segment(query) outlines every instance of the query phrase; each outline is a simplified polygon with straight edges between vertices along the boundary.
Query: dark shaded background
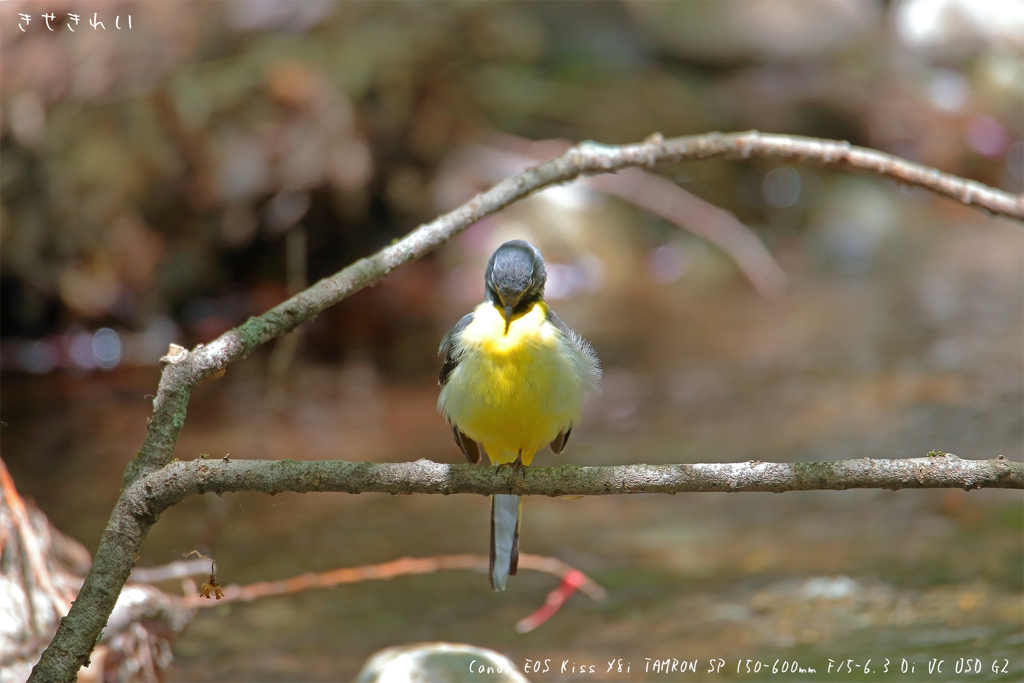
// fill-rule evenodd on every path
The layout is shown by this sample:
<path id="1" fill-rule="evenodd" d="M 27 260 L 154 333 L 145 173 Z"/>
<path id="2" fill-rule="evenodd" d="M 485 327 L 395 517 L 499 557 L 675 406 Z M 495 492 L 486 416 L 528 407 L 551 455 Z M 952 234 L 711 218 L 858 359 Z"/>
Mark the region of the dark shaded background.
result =
<path id="1" fill-rule="evenodd" d="M 60 528 L 94 549 L 128 461 L 141 444 L 166 345 L 204 343 L 522 167 L 529 140 L 556 138 L 630 143 L 648 136 L 749 129 L 846 139 L 1017 192 L 1024 186 L 1024 4 L 1012 2 L 457 3 L 167 2 L 0 4 L 0 401 L 3 456 L 18 484 Z M 592 341 L 605 366 L 604 392 L 592 402 L 565 458 L 583 464 L 913 457 L 935 448 L 969 458 L 1020 457 L 1024 428 L 1024 238 L 1019 225 L 871 177 L 767 163 L 703 162 L 660 170 L 681 187 L 733 212 L 765 242 L 790 279 L 780 300 L 758 297 L 725 254 L 637 207 L 575 185 L 551 190 L 482 222 L 441 250 L 326 312 L 291 339 L 262 350 L 196 391 L 176 456 L 459 461 L 435 404 L 436 343 L 480 297 L 482 265 L 495 246 L 515 236 L 534 240 L 553 266 L 550 298 L 562 317 Z M 171 680 L 344 680 L 379 647 L 421 640 L 451 640 L 493 647 L 513 657 L 606 665 L 614 657 L 633 661 L 632 671 L 586 678 L 640 679 L 645 657 L 795 659 L 824 671 L 828 659 L 1010 658 L 1010 673 L 977 680 L 1017 680 L 1024 671 L 1020 492 L 857 492 L 526 501 L 523 550 L 557 556 L 585 571 L 611 591 L 603 605 L 578 596 L 537 632 L 518 636 L 511 625 L 541 604 L 553 580 L 527 574 L 496 596 L 482 575 L 447 574 L 352 586 L 205 612 L 177 641 Z M 168 563 L 197 546 L 217 557 L 222 582 L 245 582 L 413 555 L 484 551 L 487 502 L 473 498 L 227 495 L 193 500 L 165 514 L 145 545 L 140 564 Z M 555 670 L 536 680 L 576 680 Z"/>

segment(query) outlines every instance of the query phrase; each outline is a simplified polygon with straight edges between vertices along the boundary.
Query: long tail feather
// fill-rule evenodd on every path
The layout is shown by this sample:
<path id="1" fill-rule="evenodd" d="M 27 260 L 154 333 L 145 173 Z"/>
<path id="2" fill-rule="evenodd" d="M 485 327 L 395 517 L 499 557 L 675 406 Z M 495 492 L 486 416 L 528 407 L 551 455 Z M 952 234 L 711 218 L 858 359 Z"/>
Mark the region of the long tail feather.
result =
<path id="1" fill-rule="evenodd" d="M 516 575 L 519 556 L 518 548 L 519 536 L 519 526 L 521 515 L 521 500 L 518 495 L 492 495 L 492 505 L 490 551 L 490 578 L 492 587 L 496 590 L 504 590 L 508 575 Z"/>
<path id="2" fill-rule="evenodd" d="M 509 575 L 513 576 L 517 575 L 519 559 L 519 548 L 520 530 L 522 514 L 522 501 L 521 497 L 517 497 L 518 499 L 516 525 L 511 549 Z"/>

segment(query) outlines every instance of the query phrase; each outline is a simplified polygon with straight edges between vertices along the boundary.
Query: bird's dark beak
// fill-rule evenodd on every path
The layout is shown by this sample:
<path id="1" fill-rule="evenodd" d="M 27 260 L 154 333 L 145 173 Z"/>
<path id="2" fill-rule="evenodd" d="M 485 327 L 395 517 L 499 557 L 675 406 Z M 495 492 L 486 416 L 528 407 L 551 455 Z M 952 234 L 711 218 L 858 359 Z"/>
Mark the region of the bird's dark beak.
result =
<path id="1" fill-rule="evenodd" d="M 513 315 L 514 305 L 506 304 L 504 308 L 504 314 L 506 323 L 505 328 L 505 335 L 507 335 L 509 330 L 511 319 L 512 313 Z"/>

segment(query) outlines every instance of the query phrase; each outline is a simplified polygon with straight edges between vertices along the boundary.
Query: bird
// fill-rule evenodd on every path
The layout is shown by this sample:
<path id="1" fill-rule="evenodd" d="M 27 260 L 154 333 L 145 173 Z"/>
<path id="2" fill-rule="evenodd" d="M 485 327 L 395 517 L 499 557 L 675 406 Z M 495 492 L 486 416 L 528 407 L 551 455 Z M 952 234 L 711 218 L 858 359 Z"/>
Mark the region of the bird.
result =
<path id="1" fill-rule="evenodd" d="M 562 453 L 574 426 L 580 423 L 584 395 L 599 390 L 601 371 L 599 360 L 591 345 L 561 320 L 543 299 L 547 273 L 541 251 L 524 239 L 502 243 L 490 258 L 484 273 L 485 298 L 443 337 L 438 354 L 444 358 L 439 377 L 438 411 L 443 414 L 463 455 L 475 466 L 485 453 L 493 466 L 514 466 L 522 476 L 538 451 L 548 445 L 555 455 Z M 491 499 L 490 584 L 495 591 L 504 590 L 508 576 L 517 574 L 522 503 L 520 496 L 495 494 Z"/>

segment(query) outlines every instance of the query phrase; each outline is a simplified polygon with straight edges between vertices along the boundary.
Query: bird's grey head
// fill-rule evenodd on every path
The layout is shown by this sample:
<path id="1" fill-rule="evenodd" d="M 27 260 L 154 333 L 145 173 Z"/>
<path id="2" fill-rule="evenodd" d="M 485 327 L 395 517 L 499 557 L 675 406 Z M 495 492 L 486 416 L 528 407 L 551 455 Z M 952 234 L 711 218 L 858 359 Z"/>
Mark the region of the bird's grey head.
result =
<path id="1" fill-rule="evenodd" d="M 546 270 L 543 258 L 539 250 L 531 244 L 523 240 L 512 240 L 501 245 L 490 258 L 485 273 L 485 288 L 486 298 L 504 313 L 507 325 L 513 313 L 523 311 L 530 305 L 543 297 L 546 280 Z"/>

